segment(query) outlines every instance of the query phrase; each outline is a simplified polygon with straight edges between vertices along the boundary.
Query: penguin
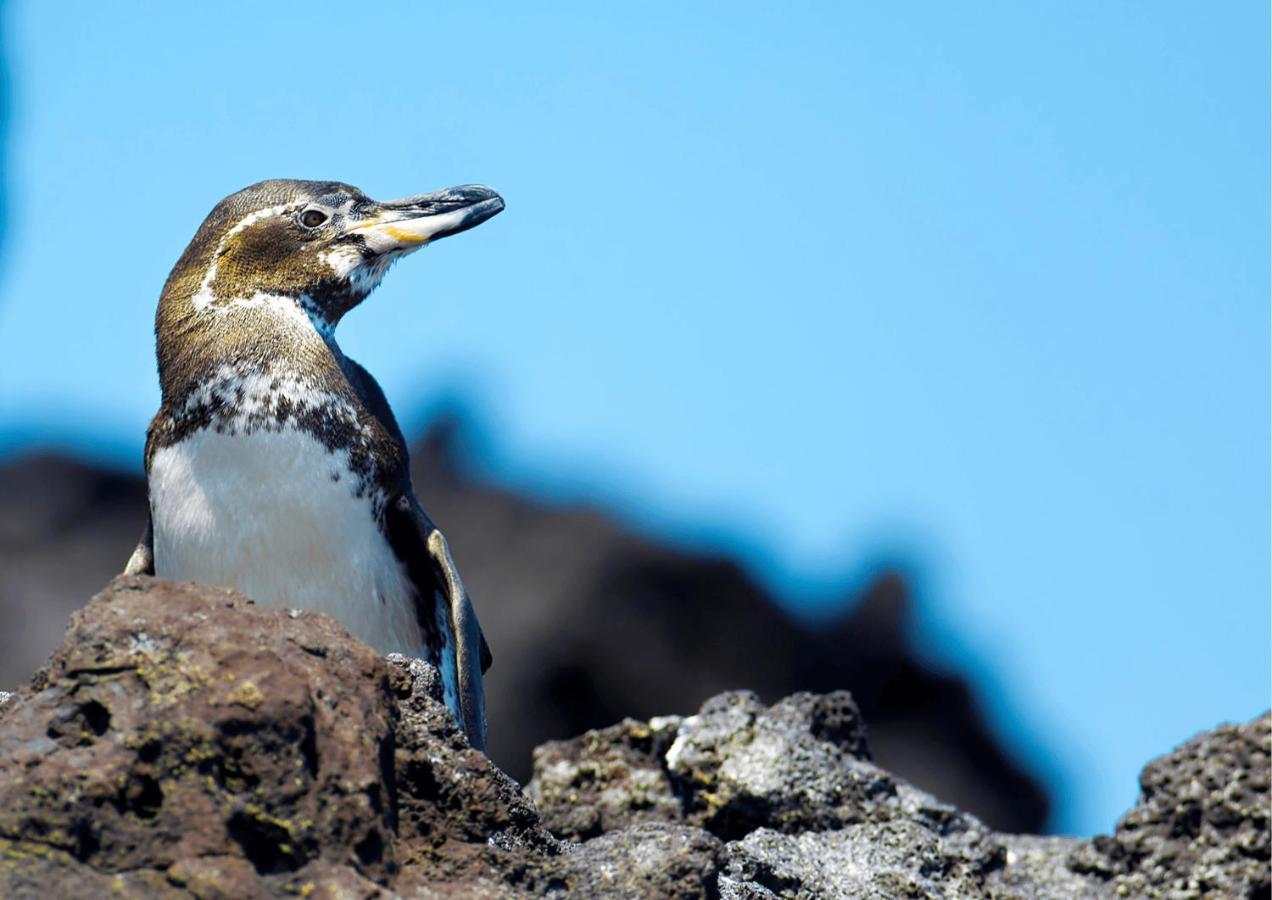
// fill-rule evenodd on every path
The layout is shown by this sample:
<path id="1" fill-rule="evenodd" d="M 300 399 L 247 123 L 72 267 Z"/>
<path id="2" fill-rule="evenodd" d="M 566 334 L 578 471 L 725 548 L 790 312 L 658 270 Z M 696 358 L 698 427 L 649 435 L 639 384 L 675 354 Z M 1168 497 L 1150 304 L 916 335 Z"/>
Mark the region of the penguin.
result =
<path id="1" fill-rule="evenodd" d="M 147 431 L 145 454 L 150 520 L 124 571 L 235 588 L 262 605 L 327 612 L 380 653 L 398 652 L 431 662 L 440 674 L 445 701 L 473 747 L 485 751 L 486 724 L 482 676 L 491 663 L 491 654 L 445 538 L 421 507 L 412 487 L 407 446 L 383 392 L 366 370 L 340 350 L 334 332 L 342 317 L 372 292 L 394 262 L 432 242 L 474 227 L 504 210 L 503 198 L 486 186 L 466 185 L 386 202 L 373 201 L 355 187 L 337 182 L 268 179 L 224 198 L 206 217 L 163 285 L 154 328 L 162 402 Z"/>

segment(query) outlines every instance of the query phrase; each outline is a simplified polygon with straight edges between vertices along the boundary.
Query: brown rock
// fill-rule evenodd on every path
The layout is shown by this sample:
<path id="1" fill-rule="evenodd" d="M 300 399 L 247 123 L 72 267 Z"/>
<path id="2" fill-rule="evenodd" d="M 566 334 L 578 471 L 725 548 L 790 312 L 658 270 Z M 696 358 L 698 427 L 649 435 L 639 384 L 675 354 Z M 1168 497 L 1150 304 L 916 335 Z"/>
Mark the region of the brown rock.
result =
<path id="1" fill-rule="evenodd" d="M 87 896 L 103 887 L 98 872 L 126 873 L 125 885 L 145 882 L 147 891 L 235 897 L 356 884 L 389 885 L 406 866 L 455 881 L 476 865 L 483 873 L 499 867 L 487 840 L 501 830 L 521 835 L 525 846 L 545 853 L 553 847 L 516 785 L 466 742 L 443 706 L 429 693 L 437 684 L 408 662 L 392 666 L 325 615 L 261 609 L 233 592 L 151 579 L 119 578 L 74 616 L 65 640 L 41 675 L 5 706 L 0 737 L 0 897 L 34 884 L 83 885 Z"/>
<path id="2" fill-rule="evenodd" d="M 713 885 L 722 851 L 718 839 L 689 827 L 617 830 L 583 846 L 560 843 L 540 827 L 538 814 L 517 785 L 468 743 L 441 701 L 438 673 L 419 660 L 381 657 L 323 614 L 259 608 L 234 592 L 148 578 L 120 578 L 78 612 L 48 666 L 0 707 L 0 897 L 107 896 L 227 898 L 284 897 L 695 897 Z"/>

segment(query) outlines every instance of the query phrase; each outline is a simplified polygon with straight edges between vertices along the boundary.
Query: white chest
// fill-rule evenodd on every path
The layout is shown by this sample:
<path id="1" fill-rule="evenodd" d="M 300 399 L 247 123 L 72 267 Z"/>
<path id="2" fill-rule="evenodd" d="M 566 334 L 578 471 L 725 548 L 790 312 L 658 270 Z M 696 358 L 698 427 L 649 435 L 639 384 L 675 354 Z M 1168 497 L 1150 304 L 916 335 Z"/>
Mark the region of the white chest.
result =
<path id="1" fill-rule="evenodd" d="M 428 658 L 417 621 L 413 587 L 374 518 L 369 497 L 358 497 L 342 452 L 333 453 L 303 430 L 226 434 L 204 429 L 154 453 L 148 474 L 157 576 L 234 587 L 263 605 L 320 610 L 338 619 L 357 636 L 381 651 Z"/>

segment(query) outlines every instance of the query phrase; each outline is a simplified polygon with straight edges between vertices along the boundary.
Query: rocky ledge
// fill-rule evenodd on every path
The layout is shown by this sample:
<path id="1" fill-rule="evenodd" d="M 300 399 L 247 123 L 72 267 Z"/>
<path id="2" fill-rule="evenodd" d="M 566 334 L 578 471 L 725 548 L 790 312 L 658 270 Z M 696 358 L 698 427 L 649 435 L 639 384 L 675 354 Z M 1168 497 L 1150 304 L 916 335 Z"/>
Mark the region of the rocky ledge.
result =
<path id="1" fill-rule="evenodd" d="M 275 897 L 949 897 L 1269 897 L 1269 716 L 1202 735 L 1146 767 L 1141 799 L 1110 836 L 1087 840 L 999 834 L 871 763 L 864 723 L 848 693 L 794 695 L 768 708 L 744 691 L 716 696 L 695 715 L 621 724 L 538 748 L 533 779 L 524 791 L 466 742 L 441 702 L 436 674 L 420 661 L 380 656 L 319 613 L 260 609 L 233 592 L 149 579 L 119 578 L 75 616 L 60 648 L 31 682 L 0 702 L 0 896 Z"/>

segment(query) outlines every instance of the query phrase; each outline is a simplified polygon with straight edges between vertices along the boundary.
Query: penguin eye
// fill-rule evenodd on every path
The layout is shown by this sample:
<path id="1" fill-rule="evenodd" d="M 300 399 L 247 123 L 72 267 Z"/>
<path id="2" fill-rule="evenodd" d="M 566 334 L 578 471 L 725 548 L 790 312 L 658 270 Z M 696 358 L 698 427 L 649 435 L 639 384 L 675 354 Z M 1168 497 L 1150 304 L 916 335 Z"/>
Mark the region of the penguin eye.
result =
<path id="1" fill-rule="evenodd" d="M 302 213 L 300 219 L 301 224 L 307 228 L 316 228 L 323 224 L 328 218 L 327 214 L 317 209 L 309 209 Z"/>

